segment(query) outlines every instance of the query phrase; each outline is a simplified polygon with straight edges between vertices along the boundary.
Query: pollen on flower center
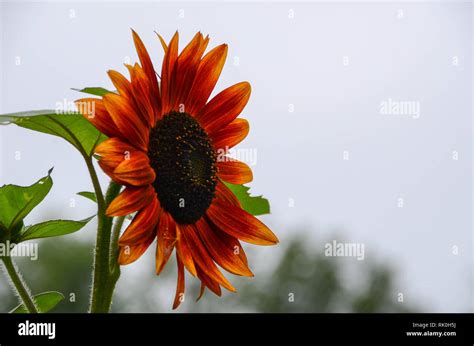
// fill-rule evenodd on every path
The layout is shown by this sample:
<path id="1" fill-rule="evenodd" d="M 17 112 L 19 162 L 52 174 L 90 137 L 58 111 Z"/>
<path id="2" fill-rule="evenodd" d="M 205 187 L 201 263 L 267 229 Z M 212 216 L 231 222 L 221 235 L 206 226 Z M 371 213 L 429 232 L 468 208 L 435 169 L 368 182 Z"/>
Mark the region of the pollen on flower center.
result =
<path id="1" fill-rule="evenodd" d="M 150 163 L 156 174 L 156 178 L 153 184 L 162 207 L 171 214 L 177 223 L 184 224 L 190 224 L 195 222 L 203 216 L 213 200 L 217 181 L 216 155 L 207 133 L 191 115 L 173 111 L 163 117 L 150 132 L 149 151 Z"/>

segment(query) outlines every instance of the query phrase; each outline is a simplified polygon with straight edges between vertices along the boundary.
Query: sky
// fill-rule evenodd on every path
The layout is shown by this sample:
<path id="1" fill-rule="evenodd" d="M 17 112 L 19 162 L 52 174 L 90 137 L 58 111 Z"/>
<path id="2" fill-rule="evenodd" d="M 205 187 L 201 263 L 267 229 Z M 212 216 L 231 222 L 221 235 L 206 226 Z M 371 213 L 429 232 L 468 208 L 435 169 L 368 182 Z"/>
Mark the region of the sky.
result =
<path id="1" fill-rule="evenodd" d="M 242 153 L 252 153 L 254 179 L 250 190 L 271 200 L 272 214 L 261 217 L 275 232 L 283 244 L 301 231 L 315 250 L 323 249 L 327 239 L 364 244 L 366 259 L 386 259 L 396 268 L 399 280 L 396 287 L 406 300 L 421 304 L 427 312 L 472 312 L 473 239 L 472 234 L 472 65 L 473 57 L 472 2 L 298 2 L 280 1 L 94 2 L 81 3 L 57 1 L 53 2 L 1 2 L 0 114 L 37 109 L 56 109 L 82 96 L 69 89 L 90 86 L 113 87 L 105 72 L 111 68 L 126 73 L 123 63 L 137 61 L 131 37 L 131 27 L 139 33 L 158 67 L 164 54 L 154 32 L 159 32 L 167 41 L 178 29 L 181 49 L 198 30 L 211 37 L 210 47 L 223 43 L 229 44 L 228 58 L 214 93 L 240 81 L 250 81 L 253 95 L 241 116 L 251 123 L 250 135 L 239 147 Z M 94 214 L 94 205 L 75 196 L 76 192 L 92 189 L 86 168 L 76 149 L 59 139 L 12 126 L 0 127 L 0 184 L 30 185 L 54 166 L 54 187 L 46 201 L 29 216 L 29 223 L 38 222 L 47 217 L 82 218 Z M 271 261 L 282 249 L 269 247 L 258 249 L 259 257 Z M 94 238 L 93 227 L 76 237 Z M 134 277 L 144 264 L 139 262 L 131 269 Z M 107 177 L 101 173 L 101 182 L 106 185 Z"/>

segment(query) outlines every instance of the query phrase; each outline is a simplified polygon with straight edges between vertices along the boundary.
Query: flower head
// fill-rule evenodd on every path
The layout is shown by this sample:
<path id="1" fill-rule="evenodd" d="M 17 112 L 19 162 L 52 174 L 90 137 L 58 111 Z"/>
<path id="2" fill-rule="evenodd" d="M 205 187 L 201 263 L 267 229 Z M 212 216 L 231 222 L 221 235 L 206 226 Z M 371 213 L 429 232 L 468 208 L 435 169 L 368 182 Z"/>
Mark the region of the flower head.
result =
<path id="1" fill-rule="evenodd" d="M 252 171 L 245 163 L 216 154 L 239 144 L 249 133 L 249 124 L 245 119 L 237 118 L 249 100 L 251 90 L 249 82 L 242 82 L 227 88 L 209 100 L 224 65 L 228 45 L 222 44 L 205 53 L 210 39 L 198 32 L 188 45 L 178 54 L 179 36 L 177 32 L 168 44 L 159 36 L 165 52 L 159 81 L 150 57 L 139 36 L 133 31 L 133 37 L 140 61 L 133 66 L 127 65 L 130 75 L 130 81 L 117 71 L 107 72 L 118 92 L 105 94 L 101 99 L 80 99 L 77 104 L 95 102 L 94 115 L 84 114 L 98 129 L 109 137 L 96 148 L 100 166 L 113 180 L 126 187 L 109 205 L 106 214 L 110 216 L 124 216 L 136 212 L 132 221 L 119 240 L 120 251 L 119 264 L 124 265 L 134 262 L 143 254 L 156 238 L 156 273 L 160 274 L 175 249 L 178 268 L 178 282 L 173 309 L 181 303 L 185 288 L 184 269 L 201 280 L 201 297 L 206 287 L 220 296 L 222 287 L 235 292 L 231 283 L 226 279 L 216 265 L 235 275 L 252 276 L 245 253 L 239 240 L 260 245 L 271 245 L 278 242 L 277 237 L 260 221 L 242 209 L 238 200 L 224 183 L 243 184 L 252 181 Z"/>

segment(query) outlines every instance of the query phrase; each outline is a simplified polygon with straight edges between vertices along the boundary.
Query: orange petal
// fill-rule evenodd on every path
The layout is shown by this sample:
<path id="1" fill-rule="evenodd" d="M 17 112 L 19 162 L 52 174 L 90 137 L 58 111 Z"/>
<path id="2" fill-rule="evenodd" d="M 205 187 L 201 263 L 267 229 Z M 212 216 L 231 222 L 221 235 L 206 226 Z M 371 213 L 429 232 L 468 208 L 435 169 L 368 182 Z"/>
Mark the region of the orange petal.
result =
<path id="1" fill-rule="evenodd" d="M 120 95 L 110 93 L 103 96 L 103 98 L 105 107 L 111 116 L 115 124 L 120 131 L 121 137 L 138 148 L 144 151 L 147 150 L 148 144 L 149 130 L 142 121 L 139 115 L 137 115 L 132 105 L 130 105 L 130 100 Z"/>
<path id="2" fill-rule="evenodd" d="M 234 194 L 223 182 L 219 180 L 216 186 L 216 196 L 231 204 L 235 206 L 240 207 L 240 203 L 236 196 Z"/>
<path id="3" fill-rule="evenodd" d="M 192 252 L 191 251 L 186 239 L 183 234 L 183 225 L 176 224 L 177 243 L 176 246 L 177 252 L 179 256 L 183 262 L 188 271 L 194 276 L 198 275 L 197 274 Z"/>
<path id="4" fill-rule="evenodd" d="M 196 115 L 206 103 L 216 84 L 225 62 L 227 54 L 227 45 L 223 44 L 214 48 L 204 56 L 200 63 L 192 86 L 185 103 L 187 113 L 194 115 Z"/>
<path id="5" fill-rule="evenodd" d="M 95 153 L 103 157 L 114 154 L 120 154 L 125 159 L 128 155 L 129 157 L 133 151 L 133 153 L 137 152 L 137 149 L 128 143 L 127 143 L 116 137 L 112 137 L 104 141 L 97 145 L 95 149 Z"/>
<path id="6" fill-rule="evenodd" d="M 249 124 L 247 120 L 242 118 L 238 118 L 229 123 L 228 125 L 213 133 L 211 136 L 214 146 L 216 150 L 222 149 L 227 150 L 233 147 L 245 139 L 249 132 Z"/>
<path id="7" fill-rule="evenodd" d="M 112 70 L 110 70 L 107 72 L 115 87 L 121 96 L 128 97 L 126 98 L 131 99 L 132 94 L 131 89 L 131 85 L 129 81 L 120 73 L 116 71 Z"/>
<path id="8" fill-rule="evenodd" d="M 240 161 L 225 156 L 226 160 L 217 162 L 218 171 L 217 176 L 223 180 L 233 184 L 244 184 L 253 181 L 253 176 L 251 168 L 246 164 Z"/>
<path id="9" fill-rule="evenodd" d="M 179 35 L 176 31 L 169 44 L 163 59 L 163 63 L 161 77 L 161 86 L 162 108 L 162 114 L 166 114 L 170 111 L 171 107 L 173 87 L 175 84 L 175 75 L 173 72 L 178 55 L 178 49 Z"/>
<path id="10" fill-rule="evenodd" d="M 224 276 L 217 267 L 199 238 L 197 231 L 194 226 L 190 225 L 179 225 L 182 234 L 186 240 L 192 253 L 196 266 L 197 267 L 199 266 L 204 272 L 207 275 L 212 279 L 220 284 L 229 290 L 234 292 L 235 288 L 231 284 Z"/>
<path id="11" fill-rule="evenodd" d="M 144 187 L 127 187 L 111 202 L 106 211 L 106 216 L 125 216 L 130 214 L 143 208 L 150 203 L 155 196 L 155 191 L 151 185 Z"/>
<path id="12" fill-rule="evenodd" d="M 118 137 L 113 137 L 104 141 L 98 145 L 95 149 L 95 153 L 100 156 L 99 164 L 104 171 L 110 176 L 113 177 L 113 172 L 118 165 L 130 157 L 135 155 L 138 151 L 131 145 L 122 141 Z"/>
<path id="13" fill-rule="evenodd" d="M 221 290 L 219 283 L 217 282 L 207 275 L 206 275 L 205 271 L 198 267 L 197 269 L 198 273 L 198 277 L 201 281 L 202 283 L 201 287 L 201 291 L 197 299 L 198 300 L 199 300 L 204 292 L 203 285 L 207 287 L 218 296 L 221 296 L 222 293 Z"/>
<path id="14" fill-rule="evenodd" d="M 253 274 L 248 267 L 247 263 L 243 262 L 239 255 L 242 250 L 240 247 L 236 246 L 236 241 L 231 241 L 232 238 L 223 232 L 214 229 L 202 218 L 197 221 L 195 225 L 200 238 L 203 242 L 214 261 L 220 266 L 229 272 L 237 275 L 246 276 L 253 276 Z"/>
<path id="15" fill-rule="evenodd" d="M 199 31 L 190 42 L 183 50 L 179 56 L 175 65 L 176 80 L 176 84 L 175 88 L 176 92 L 172 98 L 173 100 L 171 107 L 171 109 L 179 109 L 180 105 L 185 103 L 187 97 L 191 88 L 198 69 L 201 58 L 207 46 L 208 39 L 205 40 Z"/>
<path id="16" fill-rule="evenodd" d="M 119 256 L 118 261 L 120 265 L 126 265 L 131 263 L 137 260 L 146 251 L 153 241 L 155 236 L 153 233 L 150 233 L 148 237 L 142 242 L 138 244 L 120 246 L 119 251 Z"/>
<path id="17" fill-rule="evenodd" d="M 163 211 L 160 218 L 159 222 L 157 226 L 157 238 L 156 261 L 156 274 L 159 275 L 165 266 L 173 250 L 176 243 L 176 225 L 173 219 L 167 212 Z"/>
<path id="18" fill-rule="evenodd" d="M 101 132 L 110 137 L 114 137 L 121 134 L 110 115 L 107 111 L 101 99 L 88 98 L 84 98 L 76 101 L 75 102 L 79 112 L 89 121 Z"/>
<path id="19" fill-rule="evenodd" d="M 184 268 L 183 264 L 178 255 L 176 256 L 177 260 L 178 272 L 178 276 L 176 292 L 174 301 L 173 306 L 173 310 L 177 308 L 181 303 L 184 299 L 185 289 L 185 277 Z"/>
<path id="20" fill-rule="evenodd" d="M 248 267 L 248 262 L 244 251 L 238 239 L 229 235 L 215 227 L 212 222 L 208 222 L 208 225 L 214 228 L 214 233 L 217 234 L 221 238 L 223 238 L 223 241 L 231 245 L 231 247 L 235 249 L 244 264 L 245 263 Z M 233 205 L 240 208 L 241 206 L 239 201 L 232 191 L 221 181 L 219 180 L 217 184 L 215 194 L 217 198 Z"/>
<path id="21" fill-rule="evenodd" d="M 278 243 L 278 239 L 268 227 L 252 215 L 238 207 L 232 205 L 216 197 L 207 211 L 207 215 L 214 225 L 221 230 L 234 237 L 242 240 L 246 242 L 258 245 L 273 245 Z"/>
<path id="22" fill-rule="evenodd" d="M 131 223 L 127 228 L 122 235 L 119 240 L 119 245 L 133 245 L 144 242 L 149 238 L 151 233 L 154 237 L 156 234 L 156 225 L 160 216 L 161 209 L 158 200 L 155 196 L 150 203 L 138 212 Z"/>
<path id="23" fill-rule="evenodd" d="M 158 37 L 165 53 L 166 53 L 167 49 L 167 45 L 164 39 L 160 34 L 155 31 L 155 33 Z"/>
<path id="24" fill-rule="evenodd" d="M 144 153 L 138 150 L 134 155 L 131 155 L 129 159 L 123 161 L 117 166 L 113 172 L 114 176 L 123 184 L 127 185 L 140 186 L 144 186 L 152 183 L 155 179 L 155 174 L 154 170 L 150 167 L 149 160 L 148 156 Z"/>
<path id="25" fill-rule="evenodd" d="M 152 62 L 146 49 L 142 41 L 136 32 L 132 30 L 134 42 L 141 64 L 144 71 L 150 84 L 153 97 L 152 96 L 152 101 L 154 105 L 156 112 L 155 116 L 158 117 L 160 113 L 161 107 L 161 99 L 159 87 L 155 70 L 153 66 Z M 157 119 L 155 117 L 155 122 Z"/>
<path id="26" fill-rule="evenodd" d="M 202 281 L 201 284 L 200 289 L 200 293 L 199 293 L 197 298 L 196 301 L 199 301 L 202 297 L 204 293 L 206 285 L 205 287 L 205 285 Z"/>
<path id="27" fill-rule="evenodd" d="M 154 96 L 153 95 L 150 83 L 145 73 L 141 67 L 137 64 L 129 69 L 131 76 L 131 87 L 134 101 L 141 116 L 145 123 L 149 127 L 153 127 L 155 123 L 155 117 L 159 110 L 155 108 L 154 104 L 152 101 Z"/>
<path id="28" fill-rule="evenodd" d="M 213 98 L 198 114 L 196 118 L 202 126 L 211 136 L 215 132 L 222 129 L 236 119 L 248 102 L 251 92 L 251 88 L 249 82 L 241 82 L 230 87 L 222 91 Z"/>

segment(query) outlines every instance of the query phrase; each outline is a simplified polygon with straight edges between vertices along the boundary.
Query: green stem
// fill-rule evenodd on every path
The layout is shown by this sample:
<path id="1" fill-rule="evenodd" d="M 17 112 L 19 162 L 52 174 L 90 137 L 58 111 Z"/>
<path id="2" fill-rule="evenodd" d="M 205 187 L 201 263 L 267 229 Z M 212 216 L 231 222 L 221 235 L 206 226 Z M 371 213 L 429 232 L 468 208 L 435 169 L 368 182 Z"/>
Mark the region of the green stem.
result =
<path id="1" fill-rule="evenodd" d="M 121 229 L 123 225 L 125 218 L 124 216 L 115 218 L 115 222 L 113 227 L 110 245 L 109 256 L 109 277 L 103 295 L 103 305 L 109 312 L 112 302 L 113 295 L 116 284 L 120 276 L 120 266 L 118 263 L 118 258 L 119 252 L 118 241 Z"/>
<path id="2" fill-rule="evenodd" d="M 90 312 L 96 313 L 99 312 L 109 312 L 111 303 L 111 299 L 116 280 L 111 274 L 109 267 L 110 259 L 111 233 L 112 222 L 113 218 L 105 216 L 105 212 L 106 208 L 119 193 L 122 186 L 111 181 L 106 195 L 104 199 L 98 178 L 90 157 L 86 161 L 97 198 L 98 208 L 97 216 L 98 220 L 98 226 L 96 240 L 94 263 L 94 269 L 92 289 L 92 295 L 90 308 Z M 115 281 L 111 288 L 111 281 L 115 280 Z"/>
<path id="3" fill-rule="evenodd" d="M 110 252 L 110 271 L 113 272 L 118 268 L 119 268 L 118 261 L 119 250 L 118 246 L 118 242 L 120 234 L 125 218 L 125 216 L 121 216 L 116 218 L 114 226 L 112 232 L 112 236 Z"/>
<path id="4" fill-rule="evenodd" d="M 22 301 L 28 312 L 33 313 L 37 313 L 39 312 L 35 304 L 33 299 L 30 294 L 25 282 L 21 278 L 19 273 L 12 260 L 10 256 L 3 256 L 2 259 L 13 284 L 15 287 Z"/>

